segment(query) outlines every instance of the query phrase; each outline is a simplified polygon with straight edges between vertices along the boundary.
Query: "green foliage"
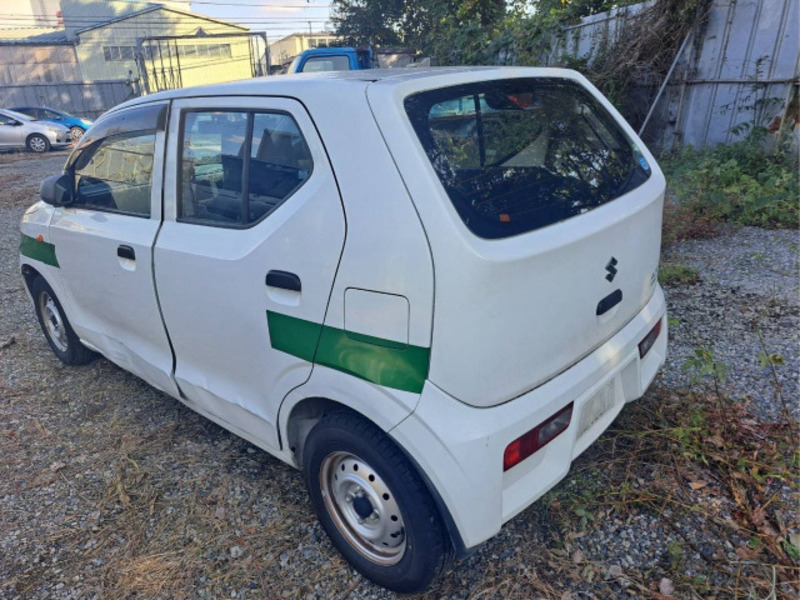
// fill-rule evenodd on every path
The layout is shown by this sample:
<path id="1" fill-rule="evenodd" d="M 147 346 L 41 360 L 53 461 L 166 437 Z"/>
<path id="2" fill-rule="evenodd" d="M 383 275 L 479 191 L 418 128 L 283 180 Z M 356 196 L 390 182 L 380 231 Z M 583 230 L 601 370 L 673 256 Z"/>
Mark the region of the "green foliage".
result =
<path id="1" fill-rule="evenodd" d="M 777 353 L 768 353 L 761 351 L 758 356 L 761 367 L 765 367 L 770 365 L 775 366 L 779 366 L 785 364 L 783 356 Z"/>
<path id="2" fill-rule="evenodd" d="M 771 154 L 764 152 L 762 135 L 753 134 L 744 141 L 727 146 L 719 146 L 709 150 L 698 151 L 688 147 L 662 163 L 677 202 L 690 211 L 693 218 L 775 228 L 797 227 L 800 214 L 797 203 L 800 196 L 797 157 L 790 151 L 781 149 Z"/>
<path id="3" fill-rule="evenodd" d="M 790 541 L 784 540 L 783 544 L 783 548 L 786 553 L 792 560 L 796 561 L 800 561 L 800 547 L 791 543 Z"/>
<path id="4" fill-rule="evenodd" d="M 697 269 L 680 264 L 664 264 L 659 267 L 659 280 L 662 285 L 674 286 L 683 285 L 689 285 L 698 282 L 700 278 Z"/>
<path id="5" fill-rule="evenodd" d="M 659 84 L 665 75 L 682 41 L 704 12 L 711 0 L 661 0 L 635 18 L 627 21 L 625 32 L 599 39 L 590 61 L 570 55 L 571 49 L 562 50 L 563 55 L 554 57 L 553 53 L 566 25 L 593 14 L 641 1 L 634 0 L 334 0 L 332 21 L 336 33 L 344 37 L 349 44 L 390 46 L 401 44 L 432 58 L 438 65 L 499 65 L 564 66 L 580 70 L 614 103 L 634 126 L 641 122 Z"/>
<path id="6" fill-rule="evenodd" d="M 430 55 L 438 37 L 453 35 L 461 27 L 484 29 L 488 32 L 493 31 L 493 25 L 503 19 L 506 13 L 506 0 L 334 0 L 332 21 L 336 33 L 355 45 L 381 45 L 388 46 L 401 44 Z"/>
<path id="7" fill-rule="evenodd" d="M 690 371 L 692 375 L 692 382 L 697 383 L 706 377 L 710 376 L 717 382 L 724 385 L 730 368 L 727 364 L 717 361 L 712 347 L 699 347 L 695 349 L 693 354 L 686 359 L 682 367 L 683 371 Z"/>

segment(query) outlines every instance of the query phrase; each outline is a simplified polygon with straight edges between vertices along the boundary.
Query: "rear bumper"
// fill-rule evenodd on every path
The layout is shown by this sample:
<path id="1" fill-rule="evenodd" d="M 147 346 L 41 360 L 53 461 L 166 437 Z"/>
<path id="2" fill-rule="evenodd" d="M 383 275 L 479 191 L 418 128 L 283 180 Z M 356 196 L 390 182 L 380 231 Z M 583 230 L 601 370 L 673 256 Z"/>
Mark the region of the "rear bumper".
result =
<path id="1" fill-rule="evenodd" d="M 465 548 L 472 548 L 496 534 L 504 523 L 519 513 L 554 486 L 568 473 L 572 461 L 603 433 L 618 415 L 625 403 L 641 397 L 664 362 L 667 348 L 666 304 L 659 286 L 648 304 L 614 337 L 570 369 L 527 394 L 499 406 L 488 408 L 475 408 L 458 401 L 427 381 L 415 411 L 389 433 L 415 460 L 439 495 Z M 573 416 L 568 429 L 549 444 L 513 468 L 503 473 L 503 454 L 507 445 L 570 403 L 574 401 Z M 661 332 L 655 344 L 642 360 L 637 346 L 659 320 L 663 319 Z M 601 403 L 607 408 L 598 419 L 591 409 Z"/>

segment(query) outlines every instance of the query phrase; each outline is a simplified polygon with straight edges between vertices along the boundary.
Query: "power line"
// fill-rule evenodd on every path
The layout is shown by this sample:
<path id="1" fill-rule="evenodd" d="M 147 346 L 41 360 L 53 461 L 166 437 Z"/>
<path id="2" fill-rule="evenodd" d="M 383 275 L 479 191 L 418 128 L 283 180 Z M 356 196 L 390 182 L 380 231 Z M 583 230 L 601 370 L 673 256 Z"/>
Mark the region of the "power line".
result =
<path id="1" fill-rule="evenodd" d="M 231 24 L 248 23 L 256 23 L 280 21 L 302 21 L 328 19 L 325 17 L 310 17 L 277 16 L 273 17 L 265 17 L 259 18 L 247 17 L 234 21 L 226 21 Z M 66 19 L 68 23 L 77 23 L 82 24 L 89 23 L 101 25 L 108 24 L 115 25 L 125 21 L 121 19 L 112 23 L 107 20 L 106 21 L 85 17 Z M 180 24 L 181 20 L 161 18 L 151 18 L 147 19 L 136 18 L 136 23 L 149 23 Z M 35 22 L 38 18 L 26 16 L 19 16 L 11 14 L 0 14 L 0 20 Z M 210 20 L 219 22 L 224 25 L 226 20 L 213 17 L 202 16 L 198 15 L 198 20 Z M 64 20 L 57 17 L 49 17 L 44 17 L 45 20 L 59 23 Z"/>
<path id="2" fill-rule="evenodd" d="M 330 23 L 328 19 L 304 19 L 295 21 L 265 21 L 248 24 L 257 29 L 245 30 L 234 30 L 220 31 L 212 30 L 207 33 L 238 35 L 249 33 L 258 33 L 258 26 L 275 26 L 283 28 L 295 26 L 302 26 L 310 22 L 318 24 Z M 54 33 L 59 31 L 63 31 L 64 27 L 54 27 L 31 24 L 14 24 L 7 27 L 0 26 L 0 30 L 39 29 L 49 29 Z M 135 26 L 117 26 L 114 30 L 141 31 L 147 29 L 168 26 L 174 26 L 174 23 L 148 23 Z M 175 35 L 192 35 L 189 33 L 181 34 L 176 32 Z M 86 24 L 87 29 L 92 24 Z"/>

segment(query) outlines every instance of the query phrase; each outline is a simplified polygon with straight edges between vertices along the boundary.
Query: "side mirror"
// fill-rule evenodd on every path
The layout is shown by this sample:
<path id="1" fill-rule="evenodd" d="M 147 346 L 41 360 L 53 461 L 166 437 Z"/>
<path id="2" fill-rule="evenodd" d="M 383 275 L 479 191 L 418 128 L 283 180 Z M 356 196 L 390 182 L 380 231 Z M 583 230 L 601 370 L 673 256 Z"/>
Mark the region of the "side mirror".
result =
<path id="1" fill-rule="evenodd" d="M 40 197 L 42 201 L 53 206 L 67 206 L 72 202 L 73 194 L 72 175 L 66 174 L 54 175 L 42 181 L 40 188 Z"/>
<path id="2" fill-rule="evenodd" d="M 23 124 L 22 122 L 14 120 L 15 121 L 11 121 L 9 124 L 13 126 L 22 126 Z"/>

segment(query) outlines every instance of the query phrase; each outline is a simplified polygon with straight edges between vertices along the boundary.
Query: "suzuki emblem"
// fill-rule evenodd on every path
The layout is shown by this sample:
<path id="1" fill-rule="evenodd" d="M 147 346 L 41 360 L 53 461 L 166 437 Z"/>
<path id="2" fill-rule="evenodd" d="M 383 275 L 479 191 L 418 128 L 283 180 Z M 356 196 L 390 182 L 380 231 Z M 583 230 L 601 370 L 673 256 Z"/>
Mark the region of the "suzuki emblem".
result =
<path id="1" fill-rule="evenodd" d="M 605 277 L 607 281 L 612 283 L 618 271 L 616 267 L 618 263 L 617 259 L 612 256 L 604 269 L 609 273 Z"/>

